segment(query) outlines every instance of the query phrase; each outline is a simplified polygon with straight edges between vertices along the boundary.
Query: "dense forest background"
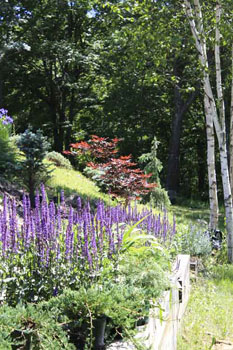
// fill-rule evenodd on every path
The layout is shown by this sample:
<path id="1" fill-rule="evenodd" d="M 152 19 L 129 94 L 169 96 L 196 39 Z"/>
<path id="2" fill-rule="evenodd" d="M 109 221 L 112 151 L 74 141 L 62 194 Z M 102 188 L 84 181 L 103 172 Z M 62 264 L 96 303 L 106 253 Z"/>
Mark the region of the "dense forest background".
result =
<path id="1" fill-rule="evenodd" d="M 40 128 L 49 139 L 53 150 L 61 152 L 69 148 L 70 143 L 88 139 L 93 133 L 99 136 L 123 138 L 120 151 L 122 155 L 131 153 L 136 161 L 142 154 L 150 151 L 155 136 L 159 143 L 157 155 L 164 166 L 160 175 L 162 186 L 167 189 L 172 199 L 178 195 L 190 198 L 208 199 L 208 183 L 207 174 L 205 113 L 203 105 L 202 74 L 189 25 L 180 1 L 140 0 L 114 0 L 110 1 L 90 0 L 69 1 L 65 0 L 34 0 L 26 1 L 3 0 L 0 6 L 0 106 L 7 108 L 14 119 L 14 130 L 16 134 L 23 132 L 29 125 L 36 129 Z M 231 69 L 231 41 L 223 43 L 222 60 L 222 69 L 225 86 L 225 100 L 230 101 L 231 81 L 227 78 Z M 214 5 L 212 1 L 208 1 L 209 10 L 206 25 L 210 27 L 210 39 L 208 55 L 210 70 L 214 62 L 213 44 L 211 38 L 212 9 Z M 225 112 L 229 130 L 230 108 Z M 217 163 L 217 174 L 220 178 L 220 167 Z"/>

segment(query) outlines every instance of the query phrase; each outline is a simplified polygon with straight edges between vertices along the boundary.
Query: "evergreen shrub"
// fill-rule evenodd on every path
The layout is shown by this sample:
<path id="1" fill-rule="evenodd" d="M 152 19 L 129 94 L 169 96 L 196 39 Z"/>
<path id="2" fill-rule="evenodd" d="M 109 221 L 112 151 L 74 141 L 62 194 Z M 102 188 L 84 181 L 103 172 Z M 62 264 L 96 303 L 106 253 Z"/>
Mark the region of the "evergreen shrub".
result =
<path id="1" fill-rule="evenodd" d="M 38 350 L 42 349 L 59 350 L 61 349 L 66 350 L 73 350 L 76 348 L 71 344 L 69 343 L 66 334 L 62 329 L 62 327 L 53 320 L 49 315 L 49 314 L 42 310 L 38 310 L 36 306 L 28 304 L 27 306 L 17 305 L 16 307 L 4 306 L 0 306 L 0 350 L 10 350 L 31 349 Z"/>
<path id="2" fill-rule="evenodd" d="M 154 188 L 151 193 L 150 196 L 150 202 L 153 208 L 154 207 L 161 208 L 165 208 L 169 207 L 171 203 L 170 202 L 168 194 L 166 190 L 158 186 L 159 187 Z"/>
<path id="3" fill-rule="evenodd" d="M 17 141 L 17 145 L 19 149 L 22 153 L 22 158 L 20 162 L 20 168 L 19 170 L 20 178 L 24 186 L 29 192 L 30 198 L 32 205 L 34 205 L 35 191 L 38 186 L 42 183 L 44 183 L 50 178 L 49 173 L 48 166 L 43 163 L 43 161 L 46 155 L 50 145 L 49 144 L 46 137 L 44 137 L 41 130 L 38 130 L 35 134 L 30 127 L 24 132 L 24 133 L 20 135 Z"/>
<path id="4" fill-rule="evenodd" d="M 53 151 L 48 153 L 47 152 L 46 159 L 48 160 L 55 164 L 56 166 L 68 169 L 72 169 L 72 165 L 71 165 L 70 161 L 61 154 L 57 152 Z"/>

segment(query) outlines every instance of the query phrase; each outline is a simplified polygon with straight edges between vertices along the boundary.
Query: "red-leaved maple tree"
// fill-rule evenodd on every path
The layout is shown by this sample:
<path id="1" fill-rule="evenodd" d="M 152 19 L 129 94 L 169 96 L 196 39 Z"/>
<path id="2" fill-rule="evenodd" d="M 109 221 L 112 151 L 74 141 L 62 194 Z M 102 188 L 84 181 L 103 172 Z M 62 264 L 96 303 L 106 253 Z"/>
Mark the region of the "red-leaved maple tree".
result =
<path id="1" fill-rule="evenodd" d="M 115 197 L 120 197 L 125 199 L 126 205 L 130 199 L 139 198 L 149 192 L 155 187 L 158 186 L 154 183 L 148 183 L 147 180 L 153 174 L 146 174 L 140 169 L 136 167 L 137 163 L 132 162 L 132 155 L 117 157 L 118 153 L 117 145 L 122 140 L 115 138 L 110 140 L 106 138 L 92 135 L 92 138 L 86 142 L 82 141 L 77 143 L 73 143 L 70 145 L 72 149 L 71 151 L 64 151 L 63 154 L 70 154 L 74 155 L 78 153 L 87 153 L 93 157 L 93 161 L 86 164 L 94 170 L 101 170 L 103 173 L 102 177 L 106 188 L 111 195 Z"/>

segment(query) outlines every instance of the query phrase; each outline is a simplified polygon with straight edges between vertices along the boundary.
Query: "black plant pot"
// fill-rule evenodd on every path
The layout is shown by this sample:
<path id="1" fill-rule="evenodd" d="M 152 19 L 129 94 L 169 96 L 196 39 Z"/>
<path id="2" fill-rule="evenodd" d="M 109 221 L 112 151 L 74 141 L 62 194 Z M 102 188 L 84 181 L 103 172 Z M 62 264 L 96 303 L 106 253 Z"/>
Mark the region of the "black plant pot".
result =
<path id="1" fill-rule="evenodd" d="M 94 326 L 93 333 L 95 340 L 94 345 L 94 349 L 97 350 L 104 350 L 105 348 L 104 339 L 106 323 L 106 316 L 102 316 L 94 320 L 93 325 Z"/>
<path id="2" fill-rule="evenodd" d="M 141 318 L 137 320 L 136 325 L 137 327 L 147 325 L 149 322 L 149 317 L 147 316 L 143 316 L 145 317 L 141 317 Z"/>

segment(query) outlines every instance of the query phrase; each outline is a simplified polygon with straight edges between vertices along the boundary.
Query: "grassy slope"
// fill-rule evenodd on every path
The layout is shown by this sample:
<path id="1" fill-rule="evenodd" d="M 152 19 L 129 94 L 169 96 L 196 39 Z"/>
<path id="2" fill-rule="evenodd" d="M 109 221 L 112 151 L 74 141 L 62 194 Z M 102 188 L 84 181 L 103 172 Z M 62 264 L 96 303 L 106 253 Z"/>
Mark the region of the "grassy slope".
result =
<path id="1" fill-rule="evenodd" d="M 53 167 L 54 171 L 52 173 L 52 177 L 48 184 L 55 189 L 55 193 L 63 189 L 66 196 L 68 196 L 74 193 L 84 198 L 88 198 L 92 200 L 102 199 L 106 204 L 111 202 L 108 195 L 101 193 L 99 189 L 93 182 L 88 179 L 78 171 L 57 167 Z"/>
<path id="2" fill-rule="evenodd" d="M 81 172 L 64 168 L 58 167 L 51 165 L 51 171 L 53 168 L 52 177 L 47 184 L 54 189 L 52 191 L 53 195 L 55 195 L 63 189 L 66 197 L 70 195 L 75 194 L 85 199 L 96 200 L 100 199 L 104 201 L 108 205 L 112 205 L 116 204 L 116 201 L 112 201 L 109 195 L 102 193 L 100 189 L 95 185 L 95 183 L 83 175 Z M 146 206 L 141 204 L 137 204 L 139 210 Z M 172 220 L 172 214 L 168 217 Z M 160 212 L 160 210 L 155 210 L 155 212 Z"/>
<path id="3" fill-rule="evenodd" d="M 233 265 L 225 265 L 221 266 L 217 266 L 214 270 L 214 275 L 208 279 L 201 279 L 193 287 L 187 310 L 186 311 L 181 333 L 178 340 L 178 350 L 203 350 L 216 349 L 213 345 L 216 339 L 233 341 Z"/>

